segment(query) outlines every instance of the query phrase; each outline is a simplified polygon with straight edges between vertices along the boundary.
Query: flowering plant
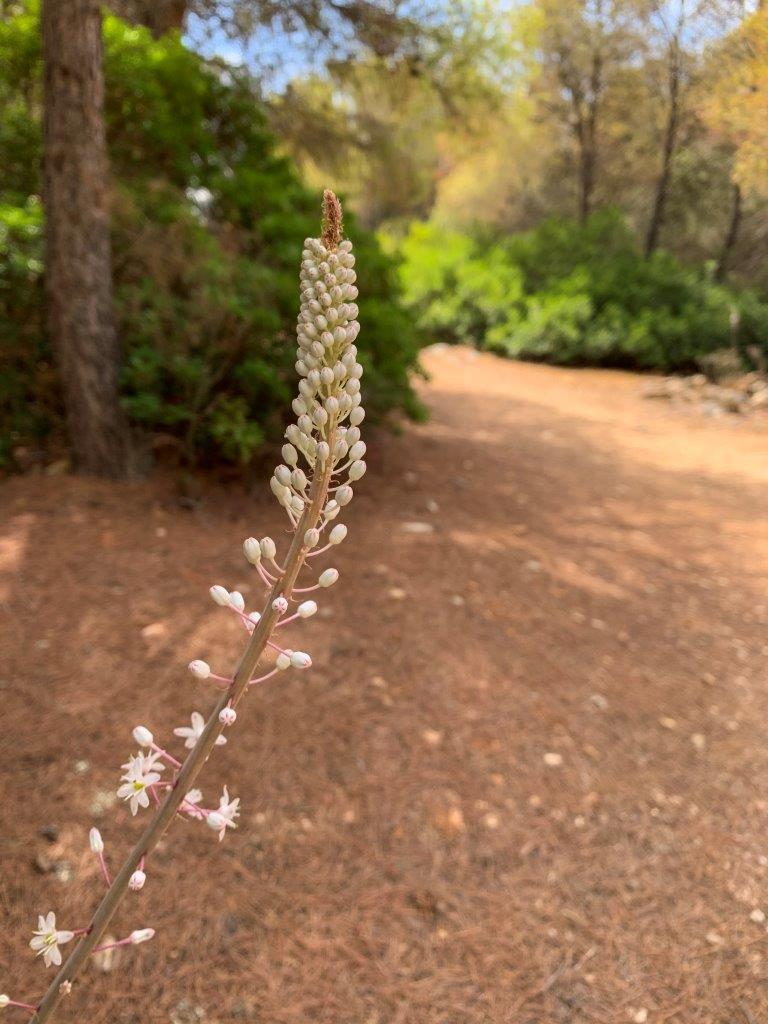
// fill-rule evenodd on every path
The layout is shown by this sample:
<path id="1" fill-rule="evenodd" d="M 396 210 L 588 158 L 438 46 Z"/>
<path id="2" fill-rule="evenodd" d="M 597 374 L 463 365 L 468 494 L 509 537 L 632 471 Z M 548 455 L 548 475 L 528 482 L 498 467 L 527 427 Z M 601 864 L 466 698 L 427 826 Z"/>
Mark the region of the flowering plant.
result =
<path id="1" fill-rule="evenodd" d="M 222 840 L 238 823 L 240 800 L 225 785 L 216 807 L 205 807 L 202 792 L 193 785 L 214 747 L 228 742 L 224 732 L 236 724 L 240 703 L 251 688 L 290 668 L 301 670 L 311 667 L 311 655 L 278 643 L 277 632 L 317 613 L 317 603 L 305 595 L 335 584 L 339 575 L 335 568 L 326 568 L 308 585 L 297 586 L 301 571 L 344 540 L 348 529 L 342 524 L 331 525 L 354 495 L 352 485 L 367 471 L 359 428 L 364 416 L 360 391 L 361 368 L 354 343 L 359 332 L 356 279 L 351 242 L 342 240 L 341 206 L 333 192 L 325 191 L 323 203 L 324 221 L 321 239 L 306 239 L 301 266 L 301 307 L 297 323 L 299 392 L 292 405 L 297 418 L 287 429 L 282 459 L 270 481 L 271 489 L 290 521 L 291 543 L 281 559 L 271 537 L 245 539 L 243 551 L 268 592 L 263 610 L 246 612 L 243 595 L 219 585 L 211 587 L 211 598 L 241 621 L 250 638 L 233 677 L 218 675 L 204 660 L 192 660 L 188 668 L 196 678 L 209 680 L 223 692 L 207 718 L 193 710 L 189 724 L 173 730 L 188 752 L 182 762 L 157 743 L 147 726 L 135 726 L 132 736 L 139 749 L 125 761 L 116 796 L 128 803 L 133 816 L 155 805 L 154 815 L 112 879 L 107 865 L 104 842 L 98 830 L 90 829 L 90 849 L 98 859 L 106 890 L 87 927 L 68 930 L 58 928 L 54 911 L 40 916 L 30 946 L 45 964 L 60 968 L 41 1000 L 35 1006 L 0 994 L 0 1011 L 10 1005 L 30 1012 L 32 1024 L 48 1021 L 91 954 L 110 948 L 141 944 L 155 937 L 153 928 L 139 928 L 117 942 L 100 943 L 122 897 L 145 886 L 148 858 L 177 815 L 206 824 Z M 63 963 L 61 947 L 75 939 L 79 939 Z M 261 664 L 264 654 L 275 654 L 272 664 Z"/>

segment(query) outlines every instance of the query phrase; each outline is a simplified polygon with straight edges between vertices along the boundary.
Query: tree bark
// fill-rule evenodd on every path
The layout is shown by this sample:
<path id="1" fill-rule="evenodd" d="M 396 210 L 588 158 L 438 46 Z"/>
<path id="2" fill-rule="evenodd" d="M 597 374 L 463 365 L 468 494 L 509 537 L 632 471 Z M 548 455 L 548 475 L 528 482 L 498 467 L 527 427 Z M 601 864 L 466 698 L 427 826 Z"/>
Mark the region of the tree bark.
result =
<path id="1" fill-rule="evenodd" d="M 68 429 L 77 470 L 119 479 L 130 473 L 129 431 L 119 403 L 118 384 L 120 353 L 114 322 L 108 206 L 108 167 L 103 110 L 104 100 L 100 0 L 44 0 L 42 11 L 43 48 L 45 67 L 44 156 L 44 197 L 46 216 L 46 285 L 49 329 L 61 379 Z"/>
<path id="2" fill-rule="evenodd" d="M 678 39 L 671 45 L 669 63 L 669 100 L 662 155 L 662 165 L 654 196 L 654 200 L 645 243 L 645 257 L 649 258 L 658 246 L 660 234 L 664 221 L 671 177 L 672 164 L 676 146 L 680 115 L 681 57 Z"/>
<path id="3" fill-rule="evenodd" d="M 732 194 L 732 206 L 728 229 L 718 261 L 714 276 L 717 282 L 724 282 L 728 269 L 729 261 L 737 241 L 742 218 L 742 196 L 741 189 L 738 184 L 734 184 Z"/>

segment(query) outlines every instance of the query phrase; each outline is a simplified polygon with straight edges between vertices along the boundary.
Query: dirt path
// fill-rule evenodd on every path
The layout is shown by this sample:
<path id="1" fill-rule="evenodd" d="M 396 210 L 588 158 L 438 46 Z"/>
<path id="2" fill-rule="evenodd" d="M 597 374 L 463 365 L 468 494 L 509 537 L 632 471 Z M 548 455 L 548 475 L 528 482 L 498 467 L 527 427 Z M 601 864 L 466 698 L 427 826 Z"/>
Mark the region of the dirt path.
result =
<path id="1" fill-rule="evenodd" d="M 122 912 L 116 933 L 151 924 L 159 930 L 153 946 L 129 952 L 115 972 L 73 995 L 68 1020 L 116 1024 L 255 1021 L 261 1024 L 632 1024 L 760 1024 L 768 1019 L 766 965 L 768 897 L 768 698 L 768 430 L 764 422 L 708 421 L 641 400 L 635 376 L 517 365 L 459 349 L 429 353 L 431 423 L 373 440 L 367 478 L 349 515 L 350 537 L 335 561 L 343 576 L 301 638 L 316 667 L 256 694 L 211 770 L 207 793 L 226 780 L 243 801 L 242 827 L 211 855 L 212 837 L 181 823 L 150 865 L 147 887 Z M 74 921 L 97 878 L 85 841 L 89 825 L 102 826 L 109 848 L 121 847 L 138 825 L 106 808 L 135 723 L 142 721 L 162 736 L 210 698 L 180 667 L 193 656 L 230 667 L 239 635 L 205 597 L 213 580 L 258 594 L 238 552 L 245 533 L 278 531 L 280 520 L 262 485 L 255 499 L 211 489 L 194 512 L 179 510 L 167 481 L 118 488 L 55 477 L 6 482 L 0 491 L 0 630 L 3 801 L 0 990 L 32 996 L 44 973 L 24 946 L 35 915 L 55 906 L 62 922 Z M 56 826 L 56 842 L 40 837 L 40 825 Z"/>

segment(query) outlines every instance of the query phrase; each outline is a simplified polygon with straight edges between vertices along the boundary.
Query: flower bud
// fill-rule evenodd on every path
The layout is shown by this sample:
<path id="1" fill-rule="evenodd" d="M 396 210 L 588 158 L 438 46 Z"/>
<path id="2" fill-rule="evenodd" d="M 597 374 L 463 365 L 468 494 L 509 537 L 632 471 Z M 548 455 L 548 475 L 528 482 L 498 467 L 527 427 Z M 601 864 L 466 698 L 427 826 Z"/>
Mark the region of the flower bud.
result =
<path id="1" fill-rule="evenodd" d="M 312 662 L 311 657 L 306 652 L 297 651 L 292 653 L 290 660 L 291 665 L 295 668 L 300 669 L 305 669 L 311 666 Z"/>
<path id="2" fill-rule="evenodd" d="M 141 725 L 134 728 L 132 732 L 133 739 L 141 747 L 151 747 L 154 741 L 152 731 Z"/>
<path id="3" fill-rule="evenodd" d="M 229 596 L 229 603 L 232 608 L 239 612 L 244 612 L 245 603 L 243 595 L 237 591 L 232 591 Z"/>
<path id="4" fill-rule="evenodd" d="M 104 850 L 104 845 L 102 837 L 98 829 L 94 828 L 91 828 L 89 834 L 89 843 L 91 851 L 95 854 L 101 854 Z"/>
<path id="5" fill-rule="evenodd" d="M 261 615 L 258 611 L 254 611 L 248 614 L 248 619 L 252 625 L 251 629 L 260 623 Z"/>
<path id="6" fill-rule="evenodd" d="M 138 891 L 142 889 L 146 881 L 146 873 L 138 868 L 131 876 L 129 880 L 129 888 L 133 891 Z M 132 936 L 132 942 L 136 943 Z M 135 941 L 146 941 L 145 939 Z"/>
<path id="7" fill-rule="evenodd" d="M 359 426 L 363 421 L 365 417 L 365 412 L 362 407 L 358 406 L 351 411 L 349 419 L 352 426 Z"/>
<path id="8" fill-rule="evenodd" d="M 304 546 L 311 548 L 316 547 L 319 542 L 320 538 L 319 530 L 315 528 L 311 528 L 306 531 L 304 535 Z"/>
<path id="9" fill-rule="evenodd" d="M 155 930 L 151 928 L 146 928 L 133 931 L 130 936 L 131 943 L 135 945 L 151 940 L 155 934 Z"/>
<path id="10" fill-rule="evenodd" d="M 336 491 L 336 501 L 341 506 L 347 505 L 353 498 L 353 489 L 347 485 L 341 485 Z"/>
<path id="11" fill-rule="evenodd" d="M 339 579 L 339 572 L 334 568 L 328 568 L 322 573 L 318 579 L 318 584 L 322 587 L 330 587 Z"/>
<path id="12" fill-rule="evenodd" d="M 227 726 L 231 726 L 236 720 L 237 714 L 234 708 L 225 706 L 219 714 L 219 722 Z"/>
<path id="13" fill-rule="evenodd" d="M 11 1003 L 10 997 L 6 994 L 0 994 L 0 1010 L 5 1008 Z"/>
<path id="14" fill-rule="evenodd" d="M 211 673 L 210 665 L 202 660 L 195 660 L 190 662 L 188 667 L 190 672 L 199 679 L 205 679 L 209 677 Z"/>
<path id="15" fill-rule="evenodd" d="M 350 445 L 354 445 L 360 438 L 360 431 L 358 426 L 354 425 L 348 427 L 346 432 L 345 439 Z"/>
<path id="16" fill-rule="evenodd" d="M 294 413 L 298 416 L 307 413 L 307 407 L 304 398 L 300 397 L 297 397 L 292 400 L 292 408 Z"/>
<path id="17" fill-rule="evenodd" d="M 314 411 L 312 417 L 315 424 L 319 427 L 324 425 L 328 420 L 328 413 L 323 406 L 318 406 Z"/>
<path id="18" fill-rule="evenodd" d="M 309 416 L 305 414 L 298 417 L 297 424 L 301 432 L 306 435 L 311 435 L 313 428 L 313 423 Z"/>
<path id="19" fill-rule="evenodd" d="M 324 400 L 324 408 L 329 417 L 337 414 L 339 410 L 339 400 L 334 396 L 332 395 Z"/>
<path id="20" fill-rule="evenodd" d="M 317 613 L 317 605 L 315 601 L 311 600 L 307 600 L 300 604 L 297 609 L 297 614 L 302 618 L 308 618 Z"/>
<path id="21" fill-rule="evenodd" d="M 272 605 L 272 609 L 282 615 L 287 611 L 288 607 L 288 602 L 282 595 L 273 600 Z"/>
<path id="22" fill-rule="evenodd" d="M 261 560 L 261 551 L 259 543 L 257 539 L 249 536 L 243 543 L 243 551 L 248 562 L 254 565 L 258 565 Z"/>
<path id="23" fill-rule="evenodd" d="M 227 606 L 229 603 L 229 592 L 222 586 L 216 585 L 211 587 L 209 591 L 210 595 L 217 604 L 221 606 Z"/>
<path id="24" fill-rule="evenodd" d="M 278 655 L 275 662 L 276 667 L 281 671 L 287 669 L 291 664 L 289 655 L 281 652 Z"/>
<path id="25" fill-rule="evenodd" d="M 329 445 L 324 441 L 322 441 L 317 444 L 317 457 L 321 464 L 325 463 L 329 457 L 330 453 Z"/>
<path id="26" fill-rule="evenodd" d="M 298 454 L 295 448 L 292 444 L 285 444 L 282 448 L 282 457 L 287 464 L 291 466 L 296 466 L 298 459 Z"/>
<path id="27" fill-rule="evenodd" d="M 353 462 L 349 469 L 348 477 L 351 482 L 355 482 L 363 477 L 366 471 L 367 467 L 366 463 L 362 460 L 360 460 Z"/>
<path id="28" fill-rule="evenodd" d="M 330 532 L 328 539 L 330 543 L 336 545 L 341 543 L 346 538 L 348 530 L 344 524 L 337 524 Z"/>
<path id="29" fill-rule="evenodd" d="M 334 379 L 334 372 L 332 368 L 325 365 L 320 372 L 321 374 L 321 380 L 323 384 L 329 385 L 333 383 Z"/>
<path id="30" fill-rule="evenodd" d="M 297 468 L 292 471 L 291 476 L 291 483 L 296 490 L 304 491 L 308 482 L 306 476 L 302 470 Z"/>
<path id="31" fill-rule="evenodd" d="M 367 449 L 365 442 L 358 440 L 351 447 L 349 451 L 349 457 L 352 462 L 362 459 Z"/>
<path id="32" fill-rule="evenodd" d="M 260 543 L 261 551 L 263 557 L 269 559 L 274 559 L 276 555 L 277 551 L 275 543 L 271 538 L 267 536 L 262 539 Z"/>
<path id="33" fill-rule="evenodd" d="M 282 465 L 277 466 L 274 472 L 274 475 L 283 486 L 289 486 L 291 483 L 291 471 L 287 466 L 280 464 Z"/>

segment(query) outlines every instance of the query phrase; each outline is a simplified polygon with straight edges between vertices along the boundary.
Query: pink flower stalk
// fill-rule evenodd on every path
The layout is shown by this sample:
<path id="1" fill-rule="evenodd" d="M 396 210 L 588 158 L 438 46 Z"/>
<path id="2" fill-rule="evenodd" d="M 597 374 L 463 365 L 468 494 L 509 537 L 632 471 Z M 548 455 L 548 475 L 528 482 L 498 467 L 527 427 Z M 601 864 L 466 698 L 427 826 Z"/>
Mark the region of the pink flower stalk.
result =
<path id="1" fill-rule="evenodd" d="M 150 940 L 156 932 L 145 927 L 116 942 L 100 943 L 125 893 L 144 889 L 147 860 L 178 814 L 205 824 L 222 839 L 237 826 L 241 805 L 225 785 L 217 808 L 205 808 L 195 781 L 215 748 L 227 742 L 222 733 L 239 719 L 239 705 L 251 688 L 289 669 L 305 670 L 313 664 L 309 653 L 281 647 L 272 640 L 273 631 L 316 614 L 318 604 L 299 595 L 335 584 L 338 570 L 326 568 L 312 585 L 297 585 L 308 556 L 316 557 L 344 540 L 347 528 L 339 524 L 330 529 L 325 546 L 318 549 L 323 533 L 353 497 L 352 485 L 366 472 L 359 427 L 364 418 L 360 390 L 361 368 L 354 343 L 359 333 L 356 278 L 351 242 L 342 241 L 340 204 L 329 190 L 324 196 L 324 224 L 321 238 L 306 240 L 301 262 L 301 307 L 297 324 L 298 394 L 292 405 L 297 418 L 287 429 L 282 463 L 276 467 L 269 486 L 288 517 L 293 537 L 280 559 L 273 538 L 247 538 L 242 546 L 245 556 L 269 591 L 262 611 L 246 614 L 243 595 L 218 584 L 209 589 L 214 603 L 238 615 L 250 634 L 233 677 L 216 675 L 202 658 L 189 662 L 189 670 L 196 679 L 215 682 L 224 691 L 206 717 L 194 710 L 189 725 L 173 729 L 187 752 L 183 762 L 165 750 L 145 726 L 135 726 L 132 737 L 141 749 L 124 764 L 117 796 L 129 805 L 132 816 L 157 804 L 143 831 L 111 881 L 104 859 L 101 833 L 91 829 L 89 844 L 99 860 L 108 887 L 87 928 L 70 931 L 58 929 L 54 912 L 41 917 L 30 945 L 46 964 L 61 967 L 37 1006 L 0 997 L 0 1007 L 13 1005 L 32 1011 L 31 1024 L 47 1022 L 93 953 Z M 60 947 L 79 938 L 63 964 Z M 270 647 L 278 652 L 273 666 L 263 660 Z M 293 614 L 285 618 L 291 602 L 299 605 Z"/>

